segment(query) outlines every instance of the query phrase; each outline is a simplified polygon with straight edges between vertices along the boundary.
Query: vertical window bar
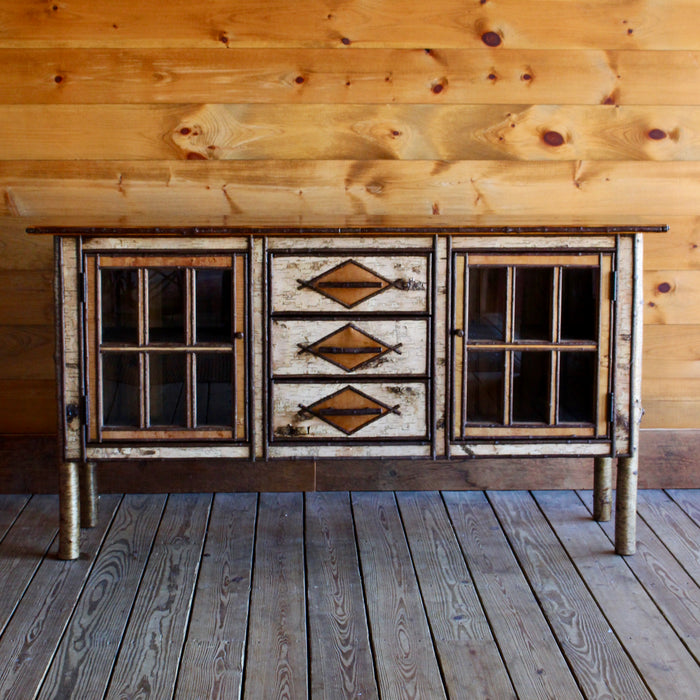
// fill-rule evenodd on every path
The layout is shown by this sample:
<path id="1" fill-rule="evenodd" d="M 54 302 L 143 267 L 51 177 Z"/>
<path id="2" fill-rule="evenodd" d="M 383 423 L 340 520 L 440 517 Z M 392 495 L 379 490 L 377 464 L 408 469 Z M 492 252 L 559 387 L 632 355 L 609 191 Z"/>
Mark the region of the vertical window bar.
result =
<path id="1" fill-rule="evenodd" d="M 239 256 L 236 253 L 232 258 L 231 287 L 231 319 L 232 345 L 231 384 L 229 389 L 232 393 L 232 427 L 234 439 L 238 439 L 239 435 L 238 426 L 238 386 L 239 382 L 238 371 L 238 358 L 237 343 L 238 321 L 237 307 L 238 265 Z"/>
<path id="2" fill-rule="evenodd" d="M 91 389 L 96 393 L 97 405 L 97 416 L 95 416 L 97 427 L 97 441 L 102 442 L 103 410 L 104 410 L 103 401 L 103 379 L 101 347 L 102 341 L 102 293 L 101 276 L 100 257 L 99 254 L 95 256 L 95 283 L 96 297 L 95 302 L 96 306 L 95 311 L 96 327 L 94 330 L 96 337 L 95 347 L 93 347 L 96 366 L 96 386 Z"/>
<path id="3" fill-rule="evenodd" d="M 551 333 L 551 339 L 553 343 L 559 343 L 561 336 L 561 296 L 563 269 L 560 265 L 553 269 L 552 281 L 553 279 L 552 302 Z M 559 375 L 559 352 L 551 352 L 550 382 L 549 393 L 549 425 L 556 425 L 558 418 L 558 397 Z"/>
<path id="4" fill-rule="evenodd" d="M 186 308 L 185 331 L 185 344 L 191 347 L 195 345 L 196 339 L 196 270 L 188 267 L 185 271 L 186 292 L 185 299 Z M 196 383 L 195 357 L 194 353 L 187 353 L 186 358 L 186 422 L 188 429 L 196 426 Z"/>
<path id="5" fill-rule="evenodd" d="M 505 335 L 506 343 L 513 343 L 515 320 L 514 316 L 515 312 L 515 305 L 514 301 L 515 293 L 515 276 L 516 272 L 514 266 L 508 266 L 506 276 L 506 304 Z M 513 372 L 512 351 L 507 350 L 504 354 L 504 365 L 503 370 L 504 374 L 503 389 L 503 425 L 507 426 L 511 425 L 512 417 L 512 386 Z"/>
<path id="6" fill-rule="evenodd" d="M 149 312 L 148 296 L 149 292 L 148 285 L 148 276 L 146 268 L 138 268 L 138 340 L 139 346 L 143 347 L 148 344 Z M 140 429 L 147 429 L 150 425 L 150 378 L 148 358 L 147 353 L 141 352 L 139 356 L 139 380 L 141 384 L 139 393 L 140 401 Z"/>
<path id="7" fill-rule="evenodd" d="M 469 299 L 469 255 L 464 253 L 463 287 L 462 330 L 463 328 L 462 347 L 462 373 L 460 433 L 460 437 L 465 438 L 465 428 L 467 421 L 467 400 L 468 366 L 467 341 L 469 336 L 469 319 L 468 312 L 470 300 Z"/>

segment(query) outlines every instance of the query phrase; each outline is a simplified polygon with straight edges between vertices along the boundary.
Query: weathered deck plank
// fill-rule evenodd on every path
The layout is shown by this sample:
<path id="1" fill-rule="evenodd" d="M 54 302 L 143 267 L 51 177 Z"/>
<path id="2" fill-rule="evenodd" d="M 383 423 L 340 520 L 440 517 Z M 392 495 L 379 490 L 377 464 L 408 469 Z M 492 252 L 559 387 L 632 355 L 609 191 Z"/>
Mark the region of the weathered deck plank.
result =
<path id="1" fill-rule="evenodd" d="M 373 637 L 379 688 L 382 698 L 389 700 L 426 698 L 432 700 L 445 697 L 445 692 L 409 551 L 394 495 L 386 492 L 354 493 L 352 499 L 362 570 L 366 591 L 368 614 Z"/>
<path id="2" fill-rule="evenodd" d="M 678 504 L 661 491 L 641 491 L 638 503 L 638 511 L 640 516 L 658 536 L 662 538 L 666 546 L 679 561 L 696 583 L 700 585 L 700 525 L 693 520 Z"/>
<path id="3" fill-rule="evenodd" d="M 135 606 L 125 633 L 106 697 L 114 700 L 134 697 L 167 698 L 172 696 L 195 584 L 211 502 L 211 495 L 178 495 L 169 497 L 138 594 Z"/>
<path id="4" fill-rule="evenodd" d="M 528 492 L 492 492 L 488 497 L 511 544 L 517 558 L 586 697 L 652 698 L 634 666 L 617 639 L 609 633 L 609 625 L 535 502 Z"/>
<path id="5" fill-rule="evenodd" d="M 270 700 L 274 698 L 291 698 L 302 700 L 308 696 L 307 651 L 303 527 L 303 494 L 297 493 L 261 494 L 259 505 L 249 629 L 244 687 L 246 699 Z"/>
<path id="6" fill-rule="evenodd" d="M 64 561 L 57 558 L 57 541 L 51 548 L 49 555 L 44 558 L 0 639 L 0 698 L 33 698 L 39 689 L 54 653 L 82 591 L 84 583 L 96 560 L 96 556 L 120 500 L 119 496 L 104 496 L 97 526 L 85 532 L 82 542 L 83 555 L 77 561 Z M 53 524 L 56 519 L 55 511 L 51 519 Z"/>
<path id="7" fill-rule="evenodd" d="M 115 659 L 115 650 L 119 648 L 165 504 L 166 495 L 126 495 L 116 515 L 63 638 L 51 665 L 39 697 L 48 700 L 59 698 L 69 700 L 101 698 L 106 691 Z"/>
<path id="8" fill-rule="evenodd" d="M 314 699 L 340 700 L 344 698 L 368 698 L 379 697 L 374 671 L 352 515 L 348 493 L 335 493 L 311 493 L 306 496 L 306 552 L 308 620 L 311 654 L 310 664 L 311 694 Z"/>
<path id="9" fill-rule="evenodd" d="M 449 696 L 457 697 L 468 687 L 470 698 L 516 698 L 515 694 L 476 591 L 439 493 L 435 492 L 397 493 L 399 505 L 413 560 Z"/>
<path id="10" fill-rule="evenodd" d="M 30 497 L 25 495 L 2 495 L 0 498 L 0 541 L 3 539 L 7 532 L 28 502 Z"/>
<path id="11" fill-rule="evenodd" d="M 252 562 L 258 497 L 254 494 L 216 494 L 214 501 L 191 618 L 177 684 L 176 697 L 185 700 L 214 700 L 218 698 L 230 700 L 241 696 L 251 582 Z"/>
<path id="12" fill-rule="evenodd" d="M 521 571 L 495 516 L 484 494 L 480 492 L 447 492 L 444 496 L 447 507 L 495 636 L 507 665 L 512 682 L 519 697 L 538 698 L 578 698 L 581 694 L 534 595 Z"/>
<path id="13" fill-rule="evenodd" d="M 692 654 L 696 661 L 700 661 L 700 588 L 647 523 L 640 517 L 637 528 L 639 542 L 636 556 L 624 559 L 648 594 L 652 597 L 656 605 Z M 610 540 L 614 543 L 614 528 L 611 522 L 599 523 Z M 592 511 L 592 492 L 587 491 L 578 493 L 587 508 Z"/>
<path id="14" fill-rule="evenodd" d="M 71 563 L 56 560 L 57 498 L 52 496 L 12 499 L 0 515 L 0 591 L 0 698 L 77 699 L 126 698 L 195 700 L 199 698 L 430 698 L 650 697 L 695 698 L 700 682 L 700 589 L 690 574 L 700 500 L 698 491 L 642 492 L 637 555 L 623 559 L 612 552 L 612 526 L 591 521 L 591 492 L 365 493 L 166 495 L 101 497 L 99 526 L 83 531 L 84 557 Z"/>
<path id="15" fill-rule="evenodd" d="M 625 558 L 613 554 L 610 541 L 574 492 L 535 492 L 535 498 L 578 570 L 581 577 L 592 594 L 623 645 L 641 671 L 650 690 L 656 697 L 667 697 L 695 699 L 700 682 L 700 671 L 698 665 L 629 568 Z"/>
<path id="16" fill-rule="evenodd" d="M 0 544 L 0 560 L 3 564 L 0 568 L 0 590 L 4 592 L 0 597 L 0 634 L 5 627 L 31 579 L 44 557 L 58 531 L 58 499 L 54 496 L 34 496 L 14 522 L 12 527 Z"/>

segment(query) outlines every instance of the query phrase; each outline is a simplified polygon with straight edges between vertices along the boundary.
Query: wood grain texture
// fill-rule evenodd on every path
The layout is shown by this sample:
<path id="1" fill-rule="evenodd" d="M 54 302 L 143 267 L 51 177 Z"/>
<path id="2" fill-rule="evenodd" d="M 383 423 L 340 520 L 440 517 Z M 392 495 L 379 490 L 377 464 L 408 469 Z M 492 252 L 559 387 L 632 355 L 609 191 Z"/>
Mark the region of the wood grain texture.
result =
<path id="1" fill-rule="evenodd" d="M 466 5 L 458 0 L 439 0 L 428 5 L 418 0 L 391 0 L 369 6 L 361 0 L 330 6 L 322 0 L 309 1 L 301 7 L 246 0 L 237 4 L 235 13 L 224 0 L 211 0 L 205 8 L 196 8 L 184 0 L 174 0 L 165 7 L 138 4 L 133 0 L 115 5 L 107 0 L 77 0 L 68 7 L 57 5 L 34 8 L 19 0 L 6 0 L 3 10 L 3 32 L 0 36 L 0 47 L 69 47 L 73 46 L 122 47 L 256 47 L 363 47 L 468 48 L 501 45 L 505 48 L 522 48 L 691 49 L 700 48 L 695 28 L 700 20 L 697 5 L 691 0 L 678 0 L 671 6 L 649 0 L 633 0 L 613 9 L 603 0 L 595 0 L 580 7 L 553 0 L 544 0 L 536 6 L 515 0 L 503 0 L 496 5 L 473 3 Z"/>
<path id="2" fill-rule="evenodd" d="M 33 269 L 39 271 L 46 271 L 53 268 L 53 243 L 48 237 L 31 237 L 26 235 L 26 222 L 19 219 L 0 218 L 0 270 L 16 271 Z"/>
<path id="3" fill-rule="evenodd" d="M 536 492 L 535 498 L 578 570 L 582 578 L 624 646 L 639 665 L 645 669 L 645 680 L 652 694 L 663 697 L 671 687 L 676 698 L 695 698 L 699 674 L 697 663 L 677 636 L 666 624 L 662 615 L 621 557 L 610 557 L 611 544 L 598 523 L 593 522 L 588 511 L 574 493 Z M 656 630 L 649 635 L 641 630 Z"/>
<path id="4" fill-rule="evenodd" d="M 122 641 L 121 651 L 110 680 L 106 698 L 145 697 L 170 697 L 174 691 L 175 673 L 185 635 L 198 570 L 211 502 L 211 494 L 170 496 L 139 588 L 136 613 L 131 616 Z"/>
<path id="5" fill-rule="evenodd" d="M 0 395 L 4 398 L 0 403 L 0 433 L 11 435 L 32 434 L 38 435 L 55 434 L 57 427 L 56 394 L 55 381 L 46 379 L 18 379 L 0 379 Z"/>
<path id="6" fill-rule="evenodd" d="M 245 675 L 245 697 L 266 700 L 271 698 L 302 699 L 308 697 L 308 673 L 304 557 L 303 518 L 303 494 L 262 494 L 259 503 L 253 579 L 255 583 L 251 599 Z"/>
<path id="7" fill-rule="evenodd" d="M 13 614 L 16 601 L 20 599 L 23 593 L 56 535 L 58 522 L 58 499 L 53 496 L 34 496 L 21 513 L 8 509 L 7 513 L 3 513 L 4 526 L 11 525 L 8 516 L 17 517 L 10 532 L 0 541 L 0 555 L 3 561 L 3 565 L 0 571 L 0 585 L 7 594 L 0 597 L 0 629 L 4 629 Z"/>
<path id="8" fill-rule="evenodd" d="M 56 557 L 57 541 L 51 548 L 49 556 L 43 559 L 32 580 L 32 584 L 18 606 L 0 641 L 0 696 L 8 698 L 25 698 L 34 697 L 43 683 L 45 672 L 53 656 L 69 620 L 84 583 L 91 570 L 103 539 L 119 502 L 119 497 L 108 496 L 103 498 L 97 527 L 85 531 L 82 544 L 83 557 L 74 561 L 61 561 Z"/>
<path id="9" fill-rule="evenodd" d="M 459 548 L 442 500 L 438 492 L 414 493 L 396 494 L 435 645 L 449 697 L 458 697 L 468 688 L 469 698 L 516 698 L 515 694 L 465 561 L 459 554 Z"/>
<path id="10" fill-rule="evenodd" d="M 0 498 L 0 543 L 7 533 L 7 531 L 14 523 L 16 519 L 29 501 L 29 496 L 23 495 L 7 495 Z"/>
<path id="11" fill-rule="evenodd" d="M 64 636 L 49 669 L 39 697 L 49 700 L 58 697 L 74 699 L 104 697 L 114 662 L 114 653 L 119 646 L 126 627 L 166 500 L 166 495 L 136 496 L 127 494 L 121 503 L 102 547 L 99 558 L 89 577 Z"/>
<path id="12" fill-rule="evenodd" d="M 432 700 L 446 697 L 440 673 L 434 654 L 431 633 L 420 598 L 420 593 L 394 494 L 354 494 L 352 500 L 370 626 L 372 630 L 376 660 L 377 681 L 382 698 L 428 698 Z"/>
<path id="13" fill-rule="evenodd" d="M 567 211 L 571 223 L 591 215 L 615 218 L 621 212 L 636 211 L 639 216 L 694 215 L 700 195 L 700 162 L 543 162 L 461 161 L 453 163 L 430 161 L 272 161 L 163 162 L 115 161 L 0 161 L 0 216 L 66 217 L 66 201 L 85 217 L 117 217 L 123 225 L 141 225 L 145 213 L 167 212 L 168 217 L 180 217 L 180 224 L 201 223 L 201 217 L 233 217 L 239 222 L 272 211 L 290 221 L 302 216 L 334 211 L 337 216 L 385 216 L 401 210 L 406 217 L 438 215 L 469 217 L 494 214 L 514 220 L 535 215 L 542 221 Z"/>
<path id="14" fill-rule="evenodd" d="M 694 580 L 691 572 L 687 571 L 672 553 L 673 549 L 665 539 L 663 532 L 655 533 L 654 524 L 642 519 L 637 522 L 637 551 L 634 557 L 630 557 L 626 560 L 637 578 L 656 604 L 696 660 L 700 660 L 700 602 L 697 578 Z M 646 498 L 670 500 L 662 492 L 649 491 L 640 491 L 640 506 Z M 580 492 L 579 496 L 590 511 L 592 507 L 590 492 Z M 608 537 L 613 541 L 614 533 L 612 526 L 607 523 L 601 526 Z"/>
<path id="15" fill-rule="evenodd" d="M 646 106 L 474 105 L 263 105 L 210 103 L 175 105 L 0 105 L 0 118 L 5 125 L 0 138 L 0 147 L 4 160 L 167 160 L 174 159 L 237 160 L 280 159 L 299 160 L 367 160 L 390 159 L 413 160 L 638 160 L 687 161 L 700 160 L 700 108 L 683 106 Z"/>
<path id="16" fill-rule="evenodd" d="M 253 494 L 216 494 L 214 500 L 187 638 L 181 661 L 175 697 L 184 700 L 228 699 L 239 698 L 241 694 L 251 582 L 252 561 L 257 502 L 257 496 Z"/>
<path id="17" fill-rule="evenodd" d="M 700 492 L 697 490 L 689 490 L 687 493 L 681 490 L 669 489 L 667 493 L 691 518 L 700 527 Z"/>
<path id="18" fill-rule="evenodd" d="M 525 492 L 491 492 L 488 498 L 543 609 L 583 692 L 585 697 L 619 697 L 652 698 L 635 667 L 616 638 L 609 638 L 609 624 L 585 586 L 533 499 Z"/>
<path id="19" fill-rule="evenodd" d="M 49 325 L 9 325 L 0 327 L 0 379 L 53 380 L 55 375 L 55 365 L 53 361 L 54 343 L 54 331 Z"/>
<path id="20" fill-rule="evenodd" d="M 643 491 L 639 499 L 638 506 L 639 515 L 664 543 L 676 559 L 700 587 L 700 524 L 693 521 L 692 517 L 681 510 L 676 502 L 662 492 L 656 491 Z M 686 498 L 691 498 L 693 494 L 689 494 Z"/>
<path id="21" fill-rule="evenodd" d="M 312 697 L 330 700 L 378 696 L 367 620 L 349 497 L 347 493 L 319 493 L 306 495 L 305 544 L 306 558 L 311 691 Z"/>
<path id="22" fill-rule="evenodd" d="M 552 634 L 533 594 L 483 493 L 468 493 L 446 492 L 443 497 L 495 637 L 507 666 L 509 675 L 518 696 L 537 698 L 565 697 L 570 698 L 581 697 L 581 693 Z"/>
<path id="23" fill-rule="evenodd" d="M 691 323 L 696 324 L 699 317 L 700 297 L 700 271 L 692 270 L 652 270 L 645 275 L 644 286 L 645 299 L 644 320 L 647 325 L 654 324 L 671 325 Z"/>
<path id="24" fill-rule="evenodd" d="M 15 270 L 0 270 L 0 285 L 4 291 L 0 298 L 0 323 L 5 326 L 47 325 L 53 326 L 53 275 L 48 269 L 34 270 L 13 269 Z"/>
<path id="25" fill-rule="evenodd" d="M 349 54 L 333 49 L 294 48 L 269 51 L 231 48 L 223 51 L 175 47 L 164 49 L 71 49 L 0 49 L 0 104 L 86 104 L 147 103 L 354 104 L 543 104 L 700 105 L 700 51 L 671 51 L 579 49 L 500 49 L 496 51 L 477 49 L 363 49 Z"/>

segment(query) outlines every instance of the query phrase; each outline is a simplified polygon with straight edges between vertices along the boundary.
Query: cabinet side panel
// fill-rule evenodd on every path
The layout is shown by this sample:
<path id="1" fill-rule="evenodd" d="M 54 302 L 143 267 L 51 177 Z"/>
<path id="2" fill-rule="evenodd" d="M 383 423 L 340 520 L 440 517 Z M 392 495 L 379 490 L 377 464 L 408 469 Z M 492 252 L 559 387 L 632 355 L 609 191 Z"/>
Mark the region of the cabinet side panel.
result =
<path id="1" fill-rule="evenodd" d="M 630 403 L 631 399 L 630 388 L 631 366 L 633 360 L 632 349 L 634 293 L 633 274 L 633 238 L 629 236 L 620 236 L 618 240 L 617 262 L 618 280 L 616 311 L 615 354 L 614 365 L 615 369 L 614 384 L 615 406 L 614 426 L 616 455 L 628 454 L 630 447 Z"/>

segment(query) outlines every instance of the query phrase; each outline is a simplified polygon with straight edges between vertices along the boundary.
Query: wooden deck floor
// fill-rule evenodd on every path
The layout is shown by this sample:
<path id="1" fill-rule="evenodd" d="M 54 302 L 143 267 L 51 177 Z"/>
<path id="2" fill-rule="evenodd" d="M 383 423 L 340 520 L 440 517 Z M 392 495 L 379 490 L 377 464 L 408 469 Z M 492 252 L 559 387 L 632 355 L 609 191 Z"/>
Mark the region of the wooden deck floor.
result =
<path id="1" fill-rule="evenodd" d="M 637 555 L 626 559 L 612 554 L 611 527 L 590 521 L 591 493 L 553 492 L 475 492 L 150 495 L 102 496 L 98 528 L 84 531 L 84 555 L 76 563 L 56 560 L 57 500 L 55 496 L 0 496 L 0 697 L 15 700 L 85 698 L 262 698 L 496 698 L 698 698 L 700 694 L 700 491 L 640 492 Z"/>

